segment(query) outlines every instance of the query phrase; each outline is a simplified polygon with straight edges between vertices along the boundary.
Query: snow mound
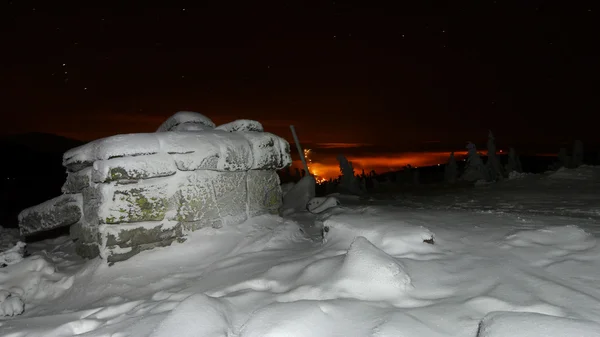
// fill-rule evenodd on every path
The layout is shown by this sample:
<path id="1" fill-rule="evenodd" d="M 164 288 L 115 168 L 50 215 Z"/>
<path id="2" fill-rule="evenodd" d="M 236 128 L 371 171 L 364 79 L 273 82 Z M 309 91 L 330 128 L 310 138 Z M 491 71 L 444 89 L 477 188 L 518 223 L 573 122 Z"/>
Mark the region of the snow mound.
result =
<path id="1" fill-rule="evenodd" d="M 510 173 L 509 171 L 508 178 L 510 180 L 521 179 L 531 175 L 531 173 L 512 171 Z"/>
<path id="2" fill-rule="evenodd" d="M 571 169 L 563 167 L 555 172 L 551 173 L 548 177 L 550 179 L 579 180 L 596 180 L 600 179 L 600 166 L 593 166 L 583 165 L 575 169 Z"/>
<path id="3" fill-rule="evenodd" d="M 264 129 L 261 123 L 257 121 L 244 119 L 240 119 L 229 123 L 223 124 L 215 128 L 218 130 L 221 130 L 229 132 L 247 131 L 252 132 L 263 132 Z"/>
<path id="4" fill-rule="evenodd" d="M 215 128 L 215 124 L 207 117 L 201 114 L 196 112 L 185 111 L 181 111 L 176 113 L 169 118 L 159 126 L 157 132 L 178 131 L 201 131 Z"/>
<path id="5" fill-rule="evenodd" d="M 434 237 L 434 233 L 424 227 L 406 223 L 399 219 L 398 215 L 395 215 L 390 218 L 376 214 L 368 214 L 368 212 L 364 212 L 359 215 L 348 213 L 334 215 L 323 221 L 324 225 L 330 228 L 329 236 L 331 240 L 335 239 L 352 238 L 362 236 L 387 253 L 393 256 L 397 256 L 408 257 L 418 259 L 427 259 L 430 254 L 437 255 L 438 251 L 435 245 L 425 243 L 425 241 L 433 242 Z"/>
<path id="6" fill-rule="evenodd" d="M 474 182 L 474 186 L 485 186 L 490 185 L 494 183 L 494 181 L 488 181 L 484 179 L 480 179 Z"/>
<path id="7" fill-rule="evenodd" d="M 592 322 L 533 313 L 513 312 L 494 312 L 489 314 L 481 321 L 477 337 L 538 337 L 542 336 L 563 337 L 600 337 L 600 325 Z"/>
<path id="8" fill-rule="evenodd" d="M 559 248 L 573 250 L 584 250 L 593 247 L 596 242 L 594 236 L 575 225 L 550 227 L 534 230 L 519 231 L 506 237 L 506 245 L 512 247 L 521 247 L 552 246 Z"/>
<path id="9" fill-rule="evenodd" d="M 353 320 L 349 317 L 359 318 L 363 312 L 350 315 L 347 308 L 325 302 L 305 301 L 291 303 L 274 303 L 257 311 L 242 328 L 239 337 L 278 337 L 282 336 L 291 337 L 352 336 L 361 336 L 360 330 L 369 330 L 359 319 Z"/>
<path id="10" fill-rule="evenodd" d="M 0 268 L 20 262 L 23 258 L 25 251 L 26 244 L 24 242 L 18 241 L 14 246 L 4 251 L 0 251 Z"/>
<path id="11" fill-rule="evenodd" d="M 313 261 L 304 260 L 277 265 L 269 269 L 262 277 L 237 284 L 211 295 L 216 296 L 223 296 L 227 294 L 243 290 L 251 289 L 259 291 L 269 291 L 279 294 L 276 299 L 280 302 L 292 302 L 306 300 L 354 299 L 370 301 L 386 301 L 393 304 L 403 305 L 411 301 L 405 294 L 412 289 L 411 279 L 402 263 L 379 249 L 363 237 L 357 237 L 350 246 L 346 254 L 323 258 Z"/>
<path id="12" fill-rule="evenodd" d="M 7 311 L 6 306 L 15 307 L 14 302 L 17 298 L 26 304 L 42 302 L 54 299 L 60 296 L 73 285 L 74 276 L 67 276 L 56 272 L 54 265 L 40 256 L 37 255 L 26 258 L 19 262 L 8 266 L 4 268 L 0 271 L 0 290 L 3 294 L 4 300 L 11 300 L 10 304 L 1 303 L 5 315 L 9 315 L 20 314 L 20 312 L 13 312 Z"/>
<path id="13" fill-rule="evenodd" d="M 400 262 L 376 247 L 364 237 L 357 237 L 350 246 L 346 254 L 342 258 L 336 257 L 318 261 L 308 266 L 299 276 L 295 289 L 279 298 L 280 301 L 295 301 L 303 299 L 321 300 L 325 299 L 350 298 L 372 301 L 390 301 L 395 302 L 402 298 L 404 294 L 412 288 L 411 279 Z"/>
<path id="14" fill-rule="evenodd" d="M 439 331 L 436 327 L 426 320 L 411 314 L 393 310 L 373 303 L 345 300 L 335 300 L 326 302 L 310 301 L 301 301 L 289 303 L 274 303 L 257 310 L 243 326 L 239 335 L 241 337 L 326 337 L 333 336 L 356 337 L 412 337 L 416 336 L 439 337 L 444 337 L 449 335 Z"/>
<path id="15" fill-rule="evenodd" d="M 149 337 L 173 337 L 171 336 L 184 337 L 208 336 L 215 337 L 226 337 L 231 335 L 230 311 L 229 307 L 220 300 L 201 294 L 194 294 L 183 301 L 164 319 Z"/>
<path id="16" fill-rule="evenodd" d="M 513 252 L 518 254 L 536 266 L 547 266 L 559 260 L 564 260 L 568 255 L 588 250 L 596 246 L 596 240 L 594 236 L 575 225 L 569 225 L 565 226 L 549 227 L 540 229 L 520 231 L 507 236 L 501 246 L 502 248 L 509 249 Z"/>
<path id="17" fill-rule="evenodd" d="M 0 290 L 0 317 L 9 316 L 14 316 L 22 314 L 24 310 L 24 304 L 22 300 L 19 296 L 13 294 L 6 290 Z"/>

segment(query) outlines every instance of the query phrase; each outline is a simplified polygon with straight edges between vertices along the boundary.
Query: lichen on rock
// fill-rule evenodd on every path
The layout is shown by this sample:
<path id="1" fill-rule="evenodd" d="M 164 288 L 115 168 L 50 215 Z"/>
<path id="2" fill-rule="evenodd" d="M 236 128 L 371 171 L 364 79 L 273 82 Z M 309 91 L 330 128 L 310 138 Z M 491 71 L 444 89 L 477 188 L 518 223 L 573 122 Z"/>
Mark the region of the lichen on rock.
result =
<path id="1" fill-rule="evenodd" d="M 214 228 L 241 223 L 250 217 L 266 213 L 277 213 L 282 203 L 282 194 L 276 170 L 291 165 L 289 142 L 265 131 L 258 121 L 239 120 L 216 127 L 209 118 L 195 112 L 179 112 L 163 123 L 155 133 L 117 135 L 93 141 L 68 151 L 63 155 L 63 165 L 67 168 L 68 176 L 62 190 L 65 195 L 23 212 L 20 217 L 21 232 L 31 233 L 60 226 L 68 226 L 78 254 L 85 257 L 100 256 L 111 263 L 127 259 L 144 250 L 166 246 L 174 242 L 184 241 L 187 233 L 209 226 Z"/>

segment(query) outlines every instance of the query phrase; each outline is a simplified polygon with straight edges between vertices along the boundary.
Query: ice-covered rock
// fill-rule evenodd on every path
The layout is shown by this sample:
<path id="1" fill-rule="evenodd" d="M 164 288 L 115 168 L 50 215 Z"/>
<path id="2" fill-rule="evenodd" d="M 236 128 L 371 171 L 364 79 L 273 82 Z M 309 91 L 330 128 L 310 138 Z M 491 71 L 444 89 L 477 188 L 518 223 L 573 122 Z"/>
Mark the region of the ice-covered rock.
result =
<path id="1" fill-rule="evenodd" d="M 263 127 L 261 123 L 257 121 L 244 119 L 240 119 L 232 122 L 221 125 L 216 127 L 217 130 L 221 130 L 229 132 L 246 131 L 262 132 L 264 131 Z"/>
<path id="2" fill-rule="evenodd" d="M 173 175 L 177 172 L 177 168 L 171 156 L 167 154 L 162 153 L 153 155 L 138 157 L 121 157 L 104 160 L 99 160 L 94 162 L 91 177 L 92 181 L 96 183 L 100 183 L 112 181 L 125 180 L 135 180 L 153 178 Z"/>
<path id="3" fill-rule="evenodd" d="M 63 165 L 71 172 L 80 171 L 98 161 L 103 160 L 159 154 L 171 155 L 179 170 L 192 170 L 203 169 L 225 171 L 245 171 L 251 169 L 280 169 L 291 164 L 289 145 L 286 141 L 275 135 L 269 133 L 249 132 L 228 132 L 220 130 L 209 130 L 194 132 L 168 132 L 119 135 L 96 140 L 66 152 L 63 157 Z"/>
<path id="4" fill-rule="evenodd" d="M 87 167 L 77 172 L 68 172 L 66 180 L 62 187 L 61 191 L 66 194 L 71 194 L 82 193 L 83 189 L 89 186 L 91 182 L 92 167 Z"/>
<path id="5" fill-rule="evenodd" d="M 173 115 L 160 125 L 160 126 L 156 132 L 176 131 L 201 131 L 215 128 L 215 124 L 207 117 L 201 114 L 196 112 L 184 111 L 180 111 Z"/>
<path id="6" fill-rule="evenodd" d="M 277 213 L 282 203 L 282 194 L 279 178 L 275 170 L 291 165 L 289 144 L 283 139 L 273 134 L 262 132 L 262 125 L 256 121 L 240 120 L 226 124 L 217 129 L 209 119 L 199 113 L 179 112 L 170 118 L 154 133 L 118 135 L 94 141 L 68 151 L 63 155 L 63 164 L 68 170 L 67 180 L 63 186 L 63 196 L 23 211 L 20 216 L 21 232 L 25 235 L 61 226 L 71 226 L 71 236 L 76 243 L 76 250 L 81 256 L 92 257 L 99 255 L 110 263 L 126 259 L 144 250 L 169 245 L 175 241 L 182 241 L 185 234 L 208 226 L 216 228 L 241 223 L 250 217 L 266 213 Z"/>
<path id="7" fill-rule="evenodd" d="M 28 208 L 22 211 L 19 215 L 19 226 L 22 235 L 27 235 L 42 231 L 48 230 L 60 227 L 72 225 L 80 221 L 82 214 L 82 194 L 65 194 L 33 207 Z"/>
<path id="8" fill-rule="evenodd" d="M 316 182 L 313 175 L 307 175 L 302 178 L 288 191 L 283 199 L 282 214 L 286 215 L 295 212 L 301 211 L 305 211 L 308 203 L 311 199 L 315 197 L 315 192 Z"/>
<path id="9" fill-rule="evenodd" d="M 317 197 L 313 198 L 309 201 L 307 205 L 307 209 L 312 213 L 321 213 L 331 208 L 339 206 L 342 203 L 335 197 L 332 196 L 328 197 Z"/>

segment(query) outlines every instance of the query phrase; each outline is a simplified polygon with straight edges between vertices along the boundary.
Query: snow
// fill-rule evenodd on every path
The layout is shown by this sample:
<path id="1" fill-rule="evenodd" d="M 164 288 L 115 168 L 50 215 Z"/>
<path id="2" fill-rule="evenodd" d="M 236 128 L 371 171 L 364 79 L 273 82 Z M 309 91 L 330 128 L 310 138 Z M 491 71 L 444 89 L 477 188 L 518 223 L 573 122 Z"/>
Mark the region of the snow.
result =
<path id="1" fill-rule="evenodd" d="M 334 196 L 329 196 L 327 197 L 316 197 L 311 199 L 306 205 L 306 209 L 312 213 L 321 213 L 327 210 L 340 205 L 340 201 Z"/>
<path id="2" fill-rule="evenodd" d="M 8 249 L 4 250 L 0 250 L 0 267 L 3 267 L 20 262 L 23 258 L 24 253 L 26 245 L 24 242 L 19 241 Z"/>
<path id="3" fill-rule="evenodd" d="M 590 322 L 566 318 L 561 318 L 553 316 L 529 313 L 501 312 L 495 312 L 486 316 L 483 320 L 477 337 L 535 337 L 542 336 L 565 337 L 600 337 L 600 325 Z"/>
<path id="4" fill-rule="evenodd" d="M 21 315 L 0 318 L 0 335 L 8 337 L 74 336 L 98 337 L 226 336 L 235 337 L 282 336 L 346 336 L 350 337 L 421 336 L 527 337 L 600 336 L 600 246 L 597 241 L 600 234 L 600 167 L 585 166 L 475 187 L 456 187 L 410 195 L 385 195 L 354 197 L 335 196 L 342 204 L 317 215 L 304 211 L 285 217 L 266 215 L 250 218 L 244 224 L 203 228 L 188 235 L 184 243 L 143 252 L 109 267 L 98 259 L 86 261 L 76 256 L 71 240 L 61 238 L 27 245 L 31 256 L 0 270 L 0 288 L 12 293 L 2 303 L 15 315 L 20 311 L 18 299 L 25 305 Z M 301 217 L 316 217 L 330 228 L 323 242 L 308 240 L 298 228 Z"/>
<path id="5" fill-rule="evenodd" d="M 107 160 L 120 157 L 126 157 L 145 156 L 157 154 L 172 154 L 179 170 L 211 169 L 225 171 L 239 171 L 251 169 L 282 168 L 291 163 L 289 152 L 284 150 L 290 146 L 286 141 L 270 133 L 262 132 L 230 132 L 219 130 L 206 130 L 202 131 L 143 133 L 118 135 L 96 140 L 65 152 L 63 159 L 63 165 L 74 171 L 80 170 L 99 160 Z"/>
<path id="6" fill-rule="evenodd" d="M 18 215 L 19 223 L 21 234 L 26 235 L 47 229 L 48 230 L 63 226 L 68 226 L 77 223 L 82 216 L 83 198 L 81 194 L 64 194 L 38 205 L 25 209 Z"/>
<path id="7" fill-rule="evenodd" d="M 244 119 L 240 119 L 232 122 L 220 125 L 216 129 L 230 132 L 245 131 L 249 131 L 262 132 L 264 131 L 263 127 L 261 123 L 257 121 Z"/>
<path id="8" fill-rule="evenodd" d="M 508 179 L 511 180 L 516 179 L 520 179 L 526 177 L 532 173 L 521 172 L 515 171 L 510 171 L 508 175 Z"/>
<path id="9" fill-rule="evenodd" d="M 169 118 L 158 128 L 157 132 L 176 131 L 200 131 L 215 128 L 215 124 L 207 117 L 201 114 L 196 112 L 186 111 L 181 111 L 176 113 Z"/>
<path id="10" fill-rule="evenodd" d="M 91 173 L 91 178 L 93 182 L 98 183 L 107 182 L 113 180 L 127 179 L 134 180 L 148 178 L 160 177 L 173 175 L 177 172 L 177 168 L 172 158 L 167 154 L 158 154 L 147 156 L 125 157 L 114 158 L 110 160 L 99 160 L 93 163 L 93 169 Z"/>

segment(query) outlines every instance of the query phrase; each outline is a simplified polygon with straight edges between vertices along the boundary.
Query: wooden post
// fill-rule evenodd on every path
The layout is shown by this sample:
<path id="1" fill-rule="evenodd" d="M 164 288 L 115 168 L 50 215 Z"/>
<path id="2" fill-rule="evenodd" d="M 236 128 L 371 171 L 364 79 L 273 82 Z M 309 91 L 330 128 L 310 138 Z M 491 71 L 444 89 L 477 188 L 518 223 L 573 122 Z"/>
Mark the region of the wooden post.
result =
<path id="1" fill-rule="evenodd" d="M 303 165 L 306 172 L 306 174 L 310 175 L 310 172 L 307 165 L 305 156 L 302 148 L 296 133 L 295 128 L 292 124 L 290 127 L 299 155 Z"/>

